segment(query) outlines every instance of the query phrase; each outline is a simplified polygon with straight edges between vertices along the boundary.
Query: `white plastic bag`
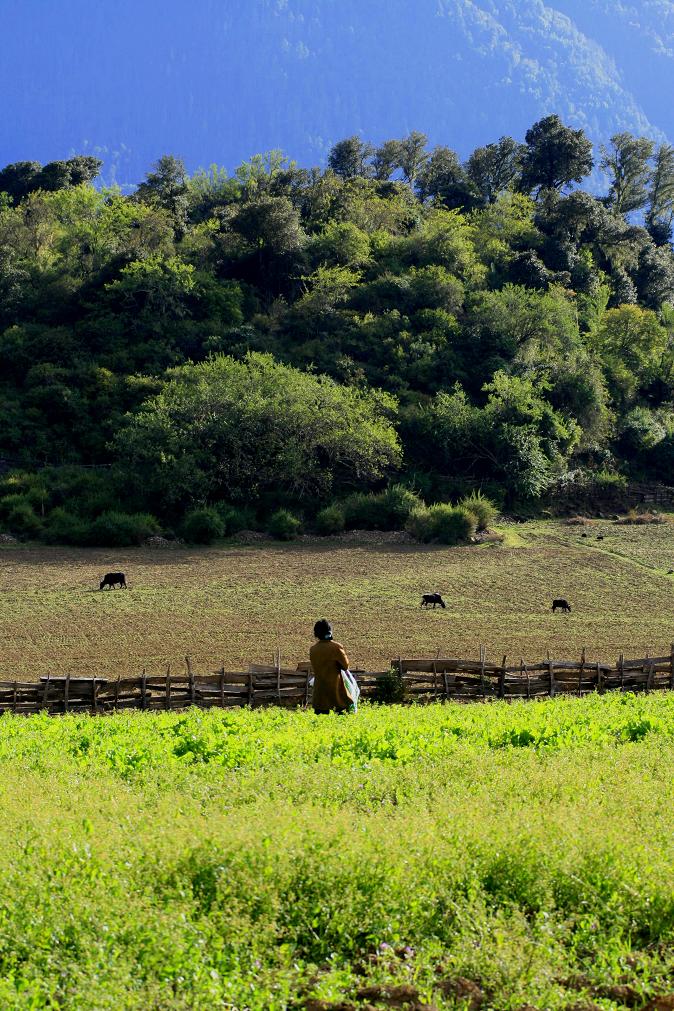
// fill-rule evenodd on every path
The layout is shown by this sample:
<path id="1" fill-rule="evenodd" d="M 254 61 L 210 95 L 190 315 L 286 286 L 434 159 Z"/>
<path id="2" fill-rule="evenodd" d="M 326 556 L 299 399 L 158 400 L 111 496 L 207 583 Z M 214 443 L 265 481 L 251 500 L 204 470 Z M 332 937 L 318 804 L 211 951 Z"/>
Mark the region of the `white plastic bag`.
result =
<path id="1" fill-rule="evenodd" d="M 347 695 L 350 701 L 348 711 L 355 713 L 357 712 L 360 690 L 355 677 L 349 670 L 342 670 L 341 675 L 344 687 Z"/>

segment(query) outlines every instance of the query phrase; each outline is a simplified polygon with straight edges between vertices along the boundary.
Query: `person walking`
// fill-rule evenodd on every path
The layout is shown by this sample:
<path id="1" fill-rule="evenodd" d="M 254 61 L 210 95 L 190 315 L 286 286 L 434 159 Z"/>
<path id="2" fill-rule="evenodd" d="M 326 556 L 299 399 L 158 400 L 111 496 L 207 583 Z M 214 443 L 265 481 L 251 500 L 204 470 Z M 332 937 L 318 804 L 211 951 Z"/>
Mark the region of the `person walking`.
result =
<path id="1" fill-rule="evenodd" d="M 342 645 L 333 640 L 332 627 L 326 619 L 321 619 L 314 625 L 314 635 L 318 641 L 309 650 L 310 660 L 314 676 L 313 697 L 313 707 L 316 714 L 326 714 L 333 711 L 340 713 L 346 712 L 352 702 L 347 693 L 342 676 L 342 671 L 349 671 L 349 660 Z"/>

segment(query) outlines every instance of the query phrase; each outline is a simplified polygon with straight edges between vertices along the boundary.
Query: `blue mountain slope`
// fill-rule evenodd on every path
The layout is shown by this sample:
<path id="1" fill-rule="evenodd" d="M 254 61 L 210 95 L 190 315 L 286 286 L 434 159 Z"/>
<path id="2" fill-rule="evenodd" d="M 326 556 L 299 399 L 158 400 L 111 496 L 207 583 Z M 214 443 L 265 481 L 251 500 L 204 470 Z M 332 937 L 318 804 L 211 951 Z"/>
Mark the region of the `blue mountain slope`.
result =
<path id="1" fill-rule="evenodd" d="M 674 3 L 663 0 L 441 0 L 194 0 L 189 6 L 174 0 L 63 0 L 58 4 L 35 0 L 0 0 L 3 34 L 0 82 L 5 100 L 0 129 L 0 164 L 28 157 L 46 161 L 78 151 L 101 151 L 109 178 L 138 182 L 152 160 L 167 150 L 184 156 L 191 169 L 215 161 L 230 167 L 258 151 L 280 146 L 302 163 L 322 162 L 333 141 L 356 131 L 376 141 L 417 128 L 428 133 L 432 143 L 447 143 L 465 156 L 475 146 L 507 133 L 520 137 L 533 121 L 554 110 L 601 142 L 620 129 L 674 140 L 671 92 L 674 81 Z"/>

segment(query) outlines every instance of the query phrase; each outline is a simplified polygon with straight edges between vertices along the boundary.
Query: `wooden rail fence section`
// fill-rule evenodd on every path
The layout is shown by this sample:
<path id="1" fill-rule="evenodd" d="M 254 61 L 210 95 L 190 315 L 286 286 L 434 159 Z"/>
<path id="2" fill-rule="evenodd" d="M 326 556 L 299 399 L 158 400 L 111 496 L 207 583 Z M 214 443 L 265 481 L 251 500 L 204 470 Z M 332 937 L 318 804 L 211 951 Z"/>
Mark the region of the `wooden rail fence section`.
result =
<path id="1" fill-rule="evenodd" d="M 585 650 L 578 661 L 549 658 L 542 662 L 509 664 L 505 656 L 500 663 L 487 662 L 486 650 L 481 647 L 478 661 L 444 657 L 393 659 L 390 671 L 374 672 L 355 671 L 363 698 L 384 700 L 404 694 L 404 701 L 427 702 L 450 700 L 463 702 L 496 699 L 533 699 L 567 694 L 578 695 L 610 691 L 648 691 L 674 689 L 674 643 L 668 655 L 627 660 L 622 654 L 614 665 L 586 659 Z M 270 665 L 251 665 L 246 672 L 228 672 L 224 667 L 205 675 L 194 674 L 190 659 L 186 657 L 184 673 L 172 674 L 170 666 L 163 673 L 113 679 L 93 677 L 45 676 L 38 682 L 0 681 L 0 711 L 22 714 L 84 712 L 98 714 L 127 709 L 151 711 L 184 709 L 191 706 L 220 708 L 277 705 L 295 708 L 309 705 L 311 694 L 309 664 L 300 664 L 295 668 L 283 667 L 280 662 Z"/>

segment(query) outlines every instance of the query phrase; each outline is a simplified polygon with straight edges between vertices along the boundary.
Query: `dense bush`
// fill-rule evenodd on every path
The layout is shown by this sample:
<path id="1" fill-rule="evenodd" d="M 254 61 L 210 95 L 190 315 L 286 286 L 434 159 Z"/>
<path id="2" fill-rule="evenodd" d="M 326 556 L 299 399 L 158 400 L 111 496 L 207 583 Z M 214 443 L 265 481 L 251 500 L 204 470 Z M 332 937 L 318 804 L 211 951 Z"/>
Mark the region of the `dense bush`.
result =
<path id="1" fill-rule="evenodd" d="M 159 534 L 161 530 L 158 521 L 152 515 L 144 513 L 128 514 L 114 511 L 110 511 L 100 515 L 91 525 L 87 536 L 90 544 L 98 546 L 106 546 L 117 547 L 139 545 L 149 536 Z"/>
<path id="2" fill-rule="evenodd" d="M 401 485 L 393 485 L 384 491 L 377 493 L 354 493 L 343 501 L 342 505 L 346 527 L 353 529 L 357 528 L 366 529 L 393 530 L 402 529 L 411 513 L 423 504 L 420 498 L 409 489 Z"/>
<path id="3" fill-rule="evenodd" d="M 460 506 L 466 509 L 475 516 L 477 523 L 477 529 L 480 531 L 486 530 L 493 522 L 497 514 L 496 506 L 491 501 L 491 500 L 478 491 L 474 491 L 469 495 L 465 496 L 459 503 Z"/>
<path id="4" fill-rule="evenodd" d="M 188 512 L 182 524 L 182 534 L 188 542 L 208 545 L 225 534 L 226 526 L 224 519 L 216 509 L 209 507 L 204 507 Z"/>
<path id="5" fill-rule="evenodd" d="M 268 531 L 276 540 L 292 540 L 297 536 L 301 528 L 301 521 L 288 510 L 282 509 L 274 513 L 270 518 L 268 524 Z"/>
<path id="6" fill-rule="evenodd" d="M 454 545 L 466 542 L 474 535 L 477 529 L 477 519 L 475 515 L 463 506 L 454 506 L 447 504 L 439 503 L 428 507 L 418 508 L 409 517 L 406 529 L 418 540 L 424 542 L 438 542 L 449 545 Z"/>
<path id="7" fill-rule="evenodd" d="M 226 504 L 220 504 L 216 507 L 219 515 L 223 522 L 225 535 L 230 536 L 240 531 L 255 528 L 256 524 L 255 510 L 243 507 L 237 507 Z"/>
<path id="8" fill-rule="evenodd" d="M 315 519 L 315 524 L 317 532 L 322 535 L 330 535 L 337 534 L 343 531 L 345 527 L 345 518 L 344 511 L 338 504 L 333 504 L 319 511 Z"/>
<path id="9" fill-rule="evenodd" d="M 90 524 L 85 520 L 61 507 L 57 507 L 51 511 L 47 519 L 44 534 L 44 539 L 47 543 L 77 545 L 86 545 L 91 543 L 90 534 Z"/>
<path id="10" fill-rule="evenodd" d="M 29 539 L 39 536 L 43 528 L 43 523 L 27 495 L 13 494 L 4 497 L 0 502 L 0 521 L 10 534 Z"/>

